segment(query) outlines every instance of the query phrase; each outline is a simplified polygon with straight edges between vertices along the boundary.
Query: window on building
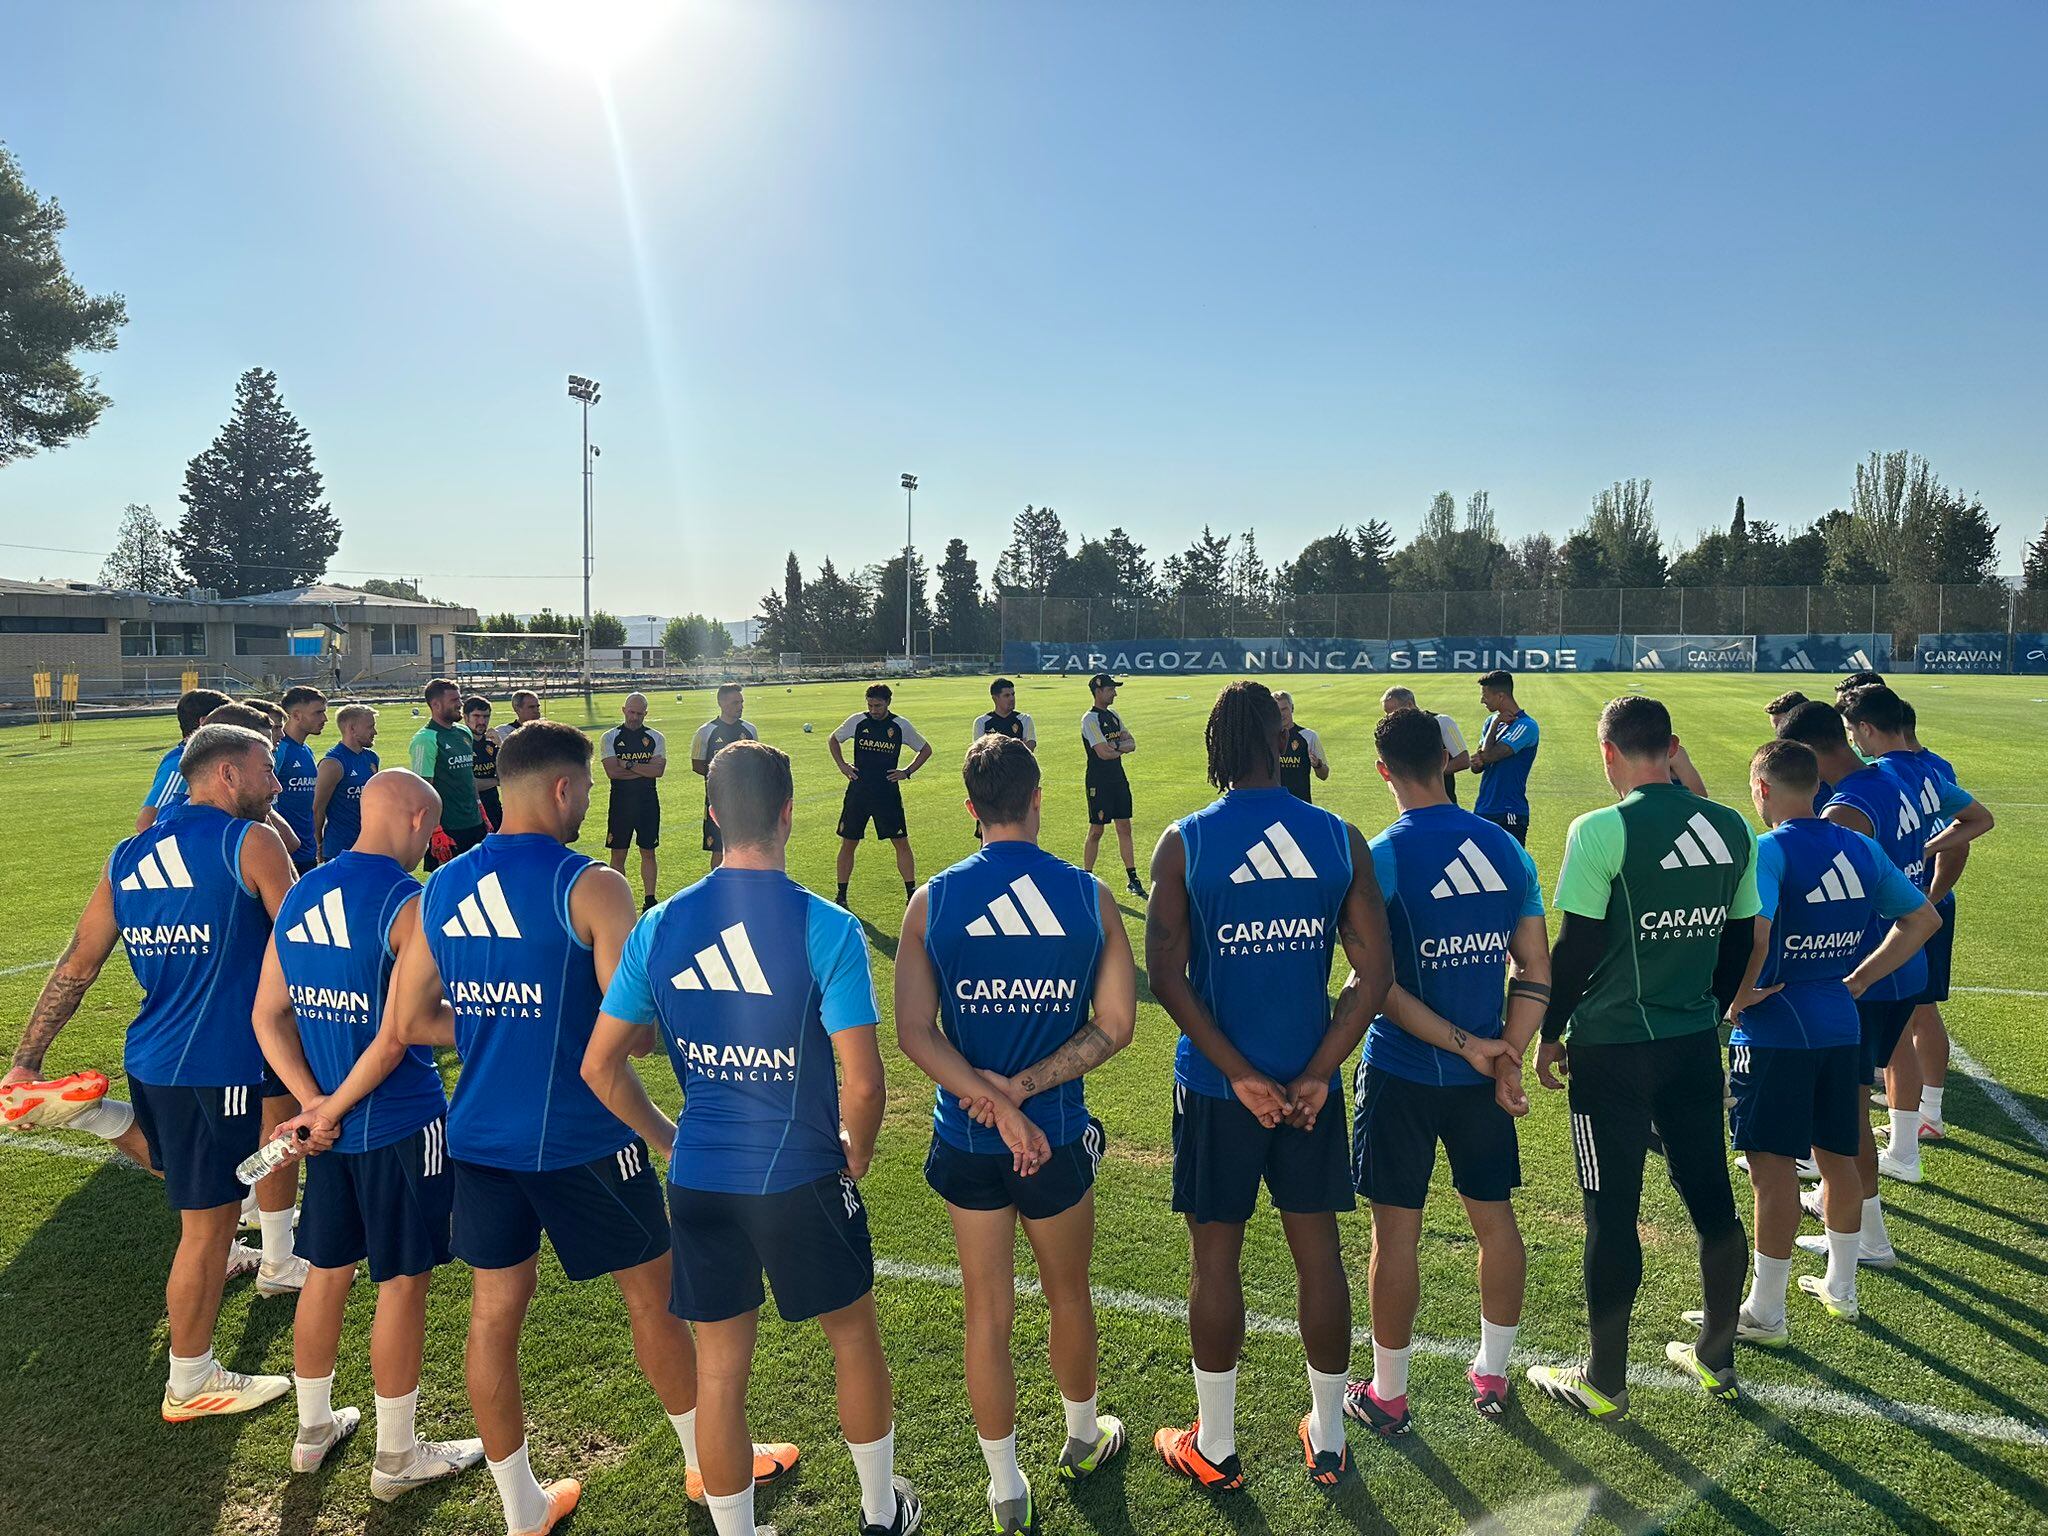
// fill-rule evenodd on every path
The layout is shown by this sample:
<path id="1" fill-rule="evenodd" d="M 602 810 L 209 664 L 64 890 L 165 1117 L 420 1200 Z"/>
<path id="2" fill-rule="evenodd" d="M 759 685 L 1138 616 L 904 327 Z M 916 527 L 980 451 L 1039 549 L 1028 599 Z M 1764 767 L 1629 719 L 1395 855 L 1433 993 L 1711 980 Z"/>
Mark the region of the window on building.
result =
<path id="1" fill-rule="evenodd" d="M 411 624 L 381 625 L 371 626 L 373 655 L 415 655 L 419 654 L 418 627 Z"/>
<path id="2" fill-rule="evenodd" d="M 205 625 L 198 623 L 172 623 L 148 620 L 134 620 L 121 622 L 121 642 L 123 657 L 171 657 L 202 656 L 206 654 Z"/>
<path id="3" fill-rule="evenodd" d="M 108 620 L 104 619 L 33 615 L 0 615 L 0 633 L 18 634 L 106 634 Z"/>
<path id="4" fill-rule="evenodd" d="M 263 656 L 288 654 L 291 648 L 287 629 L 282 626 L 256 625 L 238 623 L 234 627 L 235 654 L 239 656 Z"/>

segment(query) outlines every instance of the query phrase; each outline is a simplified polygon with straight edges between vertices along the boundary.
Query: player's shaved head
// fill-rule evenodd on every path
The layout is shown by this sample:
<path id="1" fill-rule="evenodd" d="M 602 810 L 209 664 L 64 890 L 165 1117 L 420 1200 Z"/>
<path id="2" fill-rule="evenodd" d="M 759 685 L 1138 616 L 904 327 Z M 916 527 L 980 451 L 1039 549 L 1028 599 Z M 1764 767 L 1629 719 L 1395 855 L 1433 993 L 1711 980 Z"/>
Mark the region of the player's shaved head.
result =
<path id="1" fill-rule="evenodd" d="M 1752 757 L 1751 774 L 1785 790 L 1803 794 L 1810 799 L 1817 789 L 1819 778 L 1818 760 L 1811 748 L 1800 742 L 1784 739 L 1775 739 L 1760 746 Z"/>
<path id="2" fill-rule="evenodd" d="M 1384 714 L 1374 728 L 1374 742 L 1378 759 L 1390 775 L 1414 783 L 1441 783 L 1447 760 L 1440 727 L 1434 716 L 1413 708 L 1403 708 Z"/>
<path id="3" fill-rule="evenodd" d="M 439 822 L 442 803 L 440 795 L 428 781 L 405 768 L 394 768 L 374 774 L 363 786 L 360 803 L 361 831 L 353 848 L 356 852 L 389 856 L 409 870 L 419 863 Z"/>
<path id="4" fill-rule="evenodd" d="M 192 802 L 227 811 L 243 820 L 258 821 L 264 819 L 280 787 L 271 765 L 271 742 L 265 733 L 242 725 L 210 722 L 194 732 L 185 745 L 180 764 Z"/>
<path id="5" fill-rule="evenodd" d="M 1381 700 L 1383 713 L 1391 714 L 1398 710 L 1418 708 L 1415 694 L 1408 687 L 1394 686 L 1384 691 Z"/>

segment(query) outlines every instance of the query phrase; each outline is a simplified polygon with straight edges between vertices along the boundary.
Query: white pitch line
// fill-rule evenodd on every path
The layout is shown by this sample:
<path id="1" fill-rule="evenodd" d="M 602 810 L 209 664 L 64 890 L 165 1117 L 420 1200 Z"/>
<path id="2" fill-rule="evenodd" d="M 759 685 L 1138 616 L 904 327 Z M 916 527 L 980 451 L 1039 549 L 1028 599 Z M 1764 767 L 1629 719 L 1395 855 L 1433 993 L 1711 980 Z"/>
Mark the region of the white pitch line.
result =
<path id="1" fill-rule="evenodd" d="M 1935 1430 L 1975 1440 L 2048 1448 L 2048 1428 L 2000 1414 L 1973 1414 L 1830 1389 L 1745 1381 L 1742 1390 L 1754 1399 L 1784 1411 L 1896 1423 Z M 1104 1309 L 1185 1322 L 1185 1301 L 1113 1287 L 1093 1287 L 1094 1302 Z M 882 1258 L 875 1259 L 877 1276 L 959 1289 L 962 1277 L 956 1267 Z M 1628 1372 L 1631 1387 L 1697 1391 L 1689 1378 L 1676 1371 L 1640 1366 Z M 1475 1354 L 1473 1344 L 1418 1336 L 1412 1341 L 1416 1353 L 1467 1362 Z M 1291 1338 L 1298 1334 L 1294 1319 L 1248 1312 L 1245 1325 L 1248 1333 Z M 1037 1283 L 1020 1274 L 1014 1286 L 1019 1297 L 1036 1300 L 1041 1294 Z M 1369 1328 L 1355 1331 L 1354 1344 L 1369 1342 Z"/>
<path id="2" fill-rule="evenodd" d="M 1950 990 L 1955 993 L 1984 995 L 2007 996 L 2040 999 L 2048 999 L 2048 990 L 2041 990 L 1979 986 L 1954 986 Z"/>
<path id="3" fill-rule="evenodd" d="M 56 964 L 55 960 L 28 963 L 0 969 L 0 977 L 5 977 L 48 969 Z"/>
<path id="4" fill-rule="evenodd" d="M 1783 1410 L 1893 1423 L 1939 1431 L 1974 1440 L 2048 1448 L 2048 1429 L 2002 1414 L 1973 1414 L 1828 1389 L 1765 1383 L 1746 1383 L 1744 1389 L 1753 1399 Z M 1109 1310 L 1185 1322 L 1185 1301 L 1116 1287 L 1094 1287 L 1095 1303 Z M 86 1161 L 126 1163 L 103 1145 L 74 1145 L 54 1137 L 23 1133 L 0 1133 L 0 1147 L 44 1152 Z M 957 1267 L 877 1257 L 874 1271 L 883 1278 L 961 1289 L 962 1279 Z M 1689 1378 L 1673 1370 L 1639 1367 L 1629 1371 L 1630 1386 L 1693 1391 Z M 1412 1346 L 1419 1354 L 1468 1361 L 1474 1352 L 1470 1344 L 1417 1336 Z M 1265 1336 L 1294 1337 L 1299 1329 L 1294 1320 L 1266 1314 L 1247 1313 L 1246 1331 Z M 1036 1282 L 1019 1274 L 1014 1285 L 1018 1296 L 1034 1300 L 1042 1295 Z M 1355 1345 L 1370 1341 L 1369 1328 L 1354 1332 Z M 1973 1065 L 1959 1049 L 1955 1055 L 1968 1071 Z M 2034 1126 L 2047 1139 L 2048 1127 Z"/>
<path id="5" fill-rule="evenodd" d="M 2048 1153 L 2048 1126 L 2027 1107 L 2024 1103 L 1951 1037 L 1950 1044 L 1951 1060 L 1968 1074 L 1980 1090 L 2044 1151 Z"/>

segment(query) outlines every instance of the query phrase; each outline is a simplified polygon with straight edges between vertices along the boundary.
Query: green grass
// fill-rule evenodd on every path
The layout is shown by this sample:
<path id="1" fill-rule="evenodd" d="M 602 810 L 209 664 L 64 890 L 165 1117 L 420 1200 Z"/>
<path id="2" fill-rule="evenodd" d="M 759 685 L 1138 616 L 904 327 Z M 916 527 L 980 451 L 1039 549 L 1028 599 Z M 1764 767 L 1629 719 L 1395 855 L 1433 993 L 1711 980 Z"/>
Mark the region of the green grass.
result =
<path id="1" fill-rule="evenodd" d="M 1395 1445 L 1353 1436 L 1360 1481 L 1332 1500 L 1306 1486 L 1294 1431 L 1307 1395 L 1298 1342 L 1255 1331 L 1241 1376 L 1239 1436 L 1249 1493 L 1214 1503 L 1167 1476 L 1148 1447 L 1153 1428 L 1192 1416 L 1185 1323 L 1114 1297 L 1102 1310 L 1103 1405 L 1126 1418 L 1136 1443 L 1118 1467 L 1070 1494 L 1050 1476 L 1061 1430 L 1038 1305 L 1019 1309 L 1020 1439 L 1051 1532 L 1636 1531 L 2040 1530 L 2048 1527 L 2048 1155 L 1958 1070 L 1947 1100 L 1951 1139 L 1928 1154 L 1928 1183 L 1887 1189 L 1893 1233 L 1909 1260 L 1893 1273 L 1864 1276 L 1862 1323 L 1831 1325 L 1794 1297 L 1794 1347 L 1740 1356 L 1746 1382 L 1773 1394 L 1731 1409 L 1708 1403 L 1669 1374 L 1635 1395 L 1635 1421 L 1614 1431 L 1525 1399 L 1496 1427 L 1473 1415 L 1457 1357 L 1417 1354 L 1413 1389 L 1418 1431 Z M 14 1532 L 498 1531 L 499 1509 L 484 1474 L 383 1507 L 367 1499 L 367 1446 L 358 1443 L 325 1475 L 288 1477 L 291 1409 L 171 1429 L 156 1418 L 165 1354 L 160 1290 L 175 1224 L 150 1180 L 106 1164 L 21 1148 L 0 1151 L 0 1499 Z M 984 1476 L 961 1384 L 959 1294 L 917 1267 L 952 1263 L 945 1212 L 921 1180 L 930 1091 L 884 1033 L 893 1097 L 867 1196 L 878 1254 L 898 1267 L 877 1291 L 898 1399 L 898 1464 L 926 1492 L 933 1532 L 981 1529 Z M 588 1479 L 572 1532 L 710 1531 L 705 1515 L 684 1508 L 674 1438 L 633 1365 L 621 1305 L 608 1283 L 572 1287 L 548 1259 L 523 1358 L 535 1465 Z M 2029 679 L 1911 679 L 1925 734 L 2001 818 L 1963 883 L 1958 983 L 2041 990 L 2048 711 Z M 111 843 L 126 831 L 168 727 L 160 720 L 88 723 L 68 750 L 19 729 L 0 732 L 0 972 L 55 956 Z M 1147 999 L 1134 1044 L 1089 1081 L 1111 1145 L 1101 1178 L 1096 1285 L 1170 1303 L 1186 1294 L 1186 1233 L 1168 1207 L 1171 1022 Z M 852 1473 L 832 1416 L 829 1359 L 814 1327 L 787 1327 L 765 1320 L 751 1410 L 756 1429 L 803 1443 L 803 1471 L 759 1513 L 786 1532 L 847 1531 L 857 1520 Z M 1579 1212 L 1562 1103 L 1541 1094 L 1522 1135 L 1531 1283 L 1520 1348 L 1561 1357 L 1583 1348 Z M 830 892 L 838 782 L 822 733 L 860 704 L 858 684 L 754 689 L 748 715 L 798 763 L 793 874 Z M 1598 704 L 1627 679 L 1554 676 L 1524 685 L 1546 737 L 1533 780 L 1533 853 L 1550 886 L 1570 816 L 1608 798 L 1591 744 Z M 1200 727 L 1217 678 L 1135 683 L 1119 704 L 1144 747 L 1132 760 L 1142 861 L 1167 820 L 1204 802 Z M 986 696 L 973 680 L 903 684 L 899 707 L 941 746 L 941 761 L 907 787 L 922 873 L 972 851 L 950 760 Z M 1783 678 L 1657 678 L 1710 788 L 1741 804 L 1742 767 Z M 1299 682 L 1300 718 L 1322 731 L 1336 768 L 1320 799 L 1372 833 L 1390 817 L 1366 744 L 1382 679 Z M 2048 1116 L 2048 1033 L 2040 998 L 1968 994 L 1948 1010 L 1957 1041 L 2045 1120 Z M 1634 1333 L 1635 1365 L 1655 1377 L 1678 1310 L 1696 1302 L 1692 1241 L 1676 1198 L 1653 1171 L 1644 1211 L 1648 1268 Z M 1440 1167 L 1426 1225 L 1421 1333 L 1462 1343 L 1477 1334 L 1472 1243 Z M 1081 683 L 1025 680 L 1047 767 L 1046 845 L 1069 858 L 1080 853 Z M 422 1397 L 423 1430 L 468 1433 L 460 1367 L 468 1277 L 458 1264 L 437 1280 Z M 290 1300 L 258 1300 L 245 1282 L 231 1289 L 218 1333 L 222 1356 L 237 1369 L 289 1370 Z M 51 1070 L 116 1065 L 135 988 L 117 959 L 50 1056 Z M 884 1005 L 902 897 L 886 845 L 867 846 L 852 899 L 869 926 Z M 1292 1314 L 1292 1275 L 1275 1219 L 1261 1212 L 1247 1242 L 1248 1304 L 1271 1318 Z M 682 769 L 668 782 L 664 893 L 699 874 L 697 783 Z M 353 1299 L 334 1400 L 368 1406 L 366 1282 Z M 678 744 L 711 712 L 707 696 L 659 697 L 654 718 Z M 1366 1219 L 1343 1220 L 1357 1324 L 1365 1326 Z M 1907 1424 L 1841 1411 L 1858 1400 L 1923 1404 L 1953 1417 Z M 1470 682 L 1422 680 L 1424 698 L 1477 725 Z M 0 1012 L 24 1019 L 43 973 L 0 974 Z M 671 1109 L 677 1087 L 658 1061 L 648 1078 Z M 401 710 L 386 712 L 388 750 L 409 735 Z"/>

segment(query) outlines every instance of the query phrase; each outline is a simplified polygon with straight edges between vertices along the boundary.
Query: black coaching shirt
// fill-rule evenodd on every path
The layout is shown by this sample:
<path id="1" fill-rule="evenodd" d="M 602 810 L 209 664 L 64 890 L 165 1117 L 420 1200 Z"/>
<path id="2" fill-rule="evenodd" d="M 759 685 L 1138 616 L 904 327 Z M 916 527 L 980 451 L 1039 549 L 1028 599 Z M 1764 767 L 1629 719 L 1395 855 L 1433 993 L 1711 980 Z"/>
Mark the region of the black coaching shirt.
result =
<path id="1" fill-rule="evenodd" d="M 852 765 L 864 785 L 888 784 L 888 775 L 899 767 L 902 750 L 906 745 L 914 752 L 923 750 L 928 743 L 909 721 L 892 713 L 879 719 L 864 711 L 848 717 L 833 734 L 833 739 L 852 743 Z"/>

